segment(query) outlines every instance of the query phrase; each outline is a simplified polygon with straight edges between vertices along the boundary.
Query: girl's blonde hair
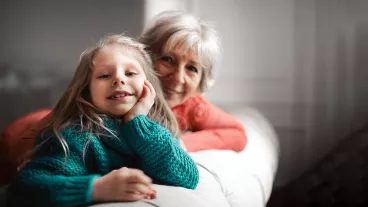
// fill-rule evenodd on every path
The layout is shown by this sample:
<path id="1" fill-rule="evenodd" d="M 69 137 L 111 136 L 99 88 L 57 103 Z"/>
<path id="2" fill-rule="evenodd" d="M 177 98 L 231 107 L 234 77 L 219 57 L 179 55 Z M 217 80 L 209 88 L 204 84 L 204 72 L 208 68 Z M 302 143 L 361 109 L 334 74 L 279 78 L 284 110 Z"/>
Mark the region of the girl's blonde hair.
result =
<path id="1" fill-rule="evenodd" d="M 146 45 L 152 54 L 152 57 L 154 61 L 159 58 L 164 54 L 179 46 L 183 46 L 184 51 L 188 49 L 195 54 L 197 54 L 204 70 L 200 84 L 200 92 L 204 92 L 210 88 L 214 83 L 216 71 L 215 70 L 215 66 L 219 59 L 222 51 L 220 40 L 216 31 L 210 23 L 199 19 L 188 13 L 177 11 L 165 11 L 155 16 L 151 22 L 147 24 L 147 25 L 140 37 L 139 41 Z"/>
<path id="2" fill-rule="evenodd" d="M 116 44 L 136 52 L 139 61 L 146 75 L 147 79 L 155 89 L 156 94 L 155 101 L 147 116 L 150 120 L 155 121 L 172 132 L 173 136 L 178 136 L 178 125 L 175 117 L 165 100 L 158 77 L 153 68 L 150 55 L 145 49 L 145 45 L 136 41 L 133 39 L 122 34 L 108 35 L 101 39 L 95 46 L 84 51 L 81 55 L 79 63 L 72 80 L 67 89 L 49 116 L 45 120 L 45 126 L 43 130 L 51 128 L 53 132 L 57 137 L 62 145 L 67 159 L 69 151 L 68 146 L 64 139 L 60 135 L 60 131 L 68 127 L 73 125 L 78 121 L 81 127 L 81 131 L 88 131 L 94 134 L 100 134 L 107 130 L 112 136 L 116 136 L 113 131 L 104 126 L 103 118 L 108 116 L 99 113 L 97 108 L 91 102 L 89 87 L 93 65 L 94 58 L 98 51 L 105 46 Z M 85 153 L 89 140 L 83 148 Z"/>

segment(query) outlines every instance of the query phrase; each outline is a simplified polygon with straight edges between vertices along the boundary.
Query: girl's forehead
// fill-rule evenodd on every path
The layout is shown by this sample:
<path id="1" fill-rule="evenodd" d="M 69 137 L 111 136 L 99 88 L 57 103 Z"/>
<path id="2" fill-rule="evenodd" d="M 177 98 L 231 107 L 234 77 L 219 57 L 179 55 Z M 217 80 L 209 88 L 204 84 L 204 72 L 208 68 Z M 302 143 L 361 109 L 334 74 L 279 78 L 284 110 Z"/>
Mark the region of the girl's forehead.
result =
<path id="1" fill-rule="evenodd" d="M 134 65 L 137 67 L 142 67 L 142 64 L 140 60 L 142 58 L 139 53 L 136 49 L 125 47 L 127 46 L 115 44 L 117 45 L 108 45 L 104 46 L 97 50 L 96 54 L 93 58 L 92 62 L 94 66 L 98 65 L 119 64 L 127 64 Z"/>
<path id="2" fill-rule="evenodd" d="M 122 45 L 116 44 L 108 44 L 110 45 L 105 45 L 98 49 L 96 52 L 94 59 L 108 58 L 110 56 L 120 55 L 124 55 L 131 56 L 133 53 L 133 49 L 128 48 Z"/>

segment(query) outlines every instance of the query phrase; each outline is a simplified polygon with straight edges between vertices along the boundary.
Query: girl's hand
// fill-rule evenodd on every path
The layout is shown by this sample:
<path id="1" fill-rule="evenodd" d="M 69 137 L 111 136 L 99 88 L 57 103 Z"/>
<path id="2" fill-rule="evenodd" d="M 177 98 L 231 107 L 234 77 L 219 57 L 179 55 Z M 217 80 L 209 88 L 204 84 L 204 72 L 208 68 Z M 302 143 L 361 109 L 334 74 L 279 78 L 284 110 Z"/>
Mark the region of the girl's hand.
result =
<path id="1" fill-rule="evenodd" d="M 140 170 L 123 167 L 117 170 L 111 172 L 102 177 L 96 179 L 93 184 L 92 199 L 94 201 L 136 201 L 144 199 L 152 199 L 156 198 L 156 191 L 151 185 L 152 180 Z"/>
<path id="2" fill-rule="evenodd" d="M 128 112 L 124 117 L 125 122 L 127 122 L 135 117 L 139 115 L 147 115 L 152 106 L 153 106 L 155 97 L 156 95 L 155 91 L 151 83 L 147 80 L 145 80 L 143 87 L 142 95 L 140 99 L 138 101 L 133 107 L 132 109 L 128 111 Z"/>

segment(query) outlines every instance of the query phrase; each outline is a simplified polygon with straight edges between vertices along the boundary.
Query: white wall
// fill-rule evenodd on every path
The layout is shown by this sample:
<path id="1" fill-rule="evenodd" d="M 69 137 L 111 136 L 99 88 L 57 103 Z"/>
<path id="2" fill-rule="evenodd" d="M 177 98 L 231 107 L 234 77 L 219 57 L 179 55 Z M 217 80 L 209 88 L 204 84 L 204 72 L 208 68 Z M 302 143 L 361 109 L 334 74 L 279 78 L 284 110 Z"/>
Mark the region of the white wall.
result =
<path id="1" fill-rule="evenodd" d="M 191 4 L 191 1 L 185 0 L 145 0 L 144 7 L 145 11 L 144 14 L 144 21 L 145 23 L 151 20 L 152 17 L 161 12 L 168 10 L 170 10 L 187 11 Z"/>
<path id="2" fill-rule="evenodd" d="M 216 22 L 224 45 L 224 57 L 216 84 L 206 96 L 212 101 L 225 109 L 237 107 L 252 106 L 257 108 L 270 119 L 277 131 L 281 144 L 281 156 L 279 171 L 276 178 L 276 186 L 283 185 L 299 175 L 306 169 L 325 155 L 330 149 L 355 128 L 365 119 L 368 110 L 367 75 L 367 65 L 366 56 L 368 49 L 368 1 L 360 0 L 353 1 L 317 0 L 306 1 L 290 0 L 192 0 L 188 0 L 187 10 L 203 18 Z"/>
<path id="3" fill-rule="evenodd" d="M 292 106 L 294 102 L 293 86 L 294 82 L 295 49 L 294 32 L 294 5 L 293 0 L 275 0 L 271 1 L 259 0 L 235 0 L 231 1 L 221 0 L 201 0 L 196 2 L 193 12 L 204 19 L 212 20 L 217 23 L 217 28 L 222 39 L 224 50 L 224 58 L 219 70 L 219 74 L 216 84 L 206 95 L 210 100 L 224 108 L 229 108 L 249 106 L 254 106 L 267 116 L 276 127 L 281 141 L 281 153 L 280 172 L 287 168 L 284 161 L 290 154 L 284 147 L 288 148 L 293 135 L 302 133 L 299 122 L 292 122 Z M 277 181 L 283 182 L 285 173 L 278 173 Z"/>

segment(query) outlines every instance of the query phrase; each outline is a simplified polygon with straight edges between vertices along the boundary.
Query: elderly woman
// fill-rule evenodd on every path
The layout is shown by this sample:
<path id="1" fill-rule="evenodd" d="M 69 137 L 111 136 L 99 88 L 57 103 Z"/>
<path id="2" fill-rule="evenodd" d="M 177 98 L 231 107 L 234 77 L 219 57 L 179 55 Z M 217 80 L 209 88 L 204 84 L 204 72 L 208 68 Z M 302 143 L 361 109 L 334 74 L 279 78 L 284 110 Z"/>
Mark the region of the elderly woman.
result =
<path id="1" fill-rule="evenodd" d="M 247 137 L 242 124 L 232 116 L 209 102 L 201 95 L 214 85 L 216 64 L 220 58 L 221 50 L 220 40 L 215 29 L 207 22 L 185 12 L 173 11 L 166 11 L 155 16 L 144 30 L 139 40 L 146 45 L 152 56 L 155 68 L 160 78 L 167 103 L 171 107 L 177 118 L 182 133 L 180 137 L 182 146 L 189 152 L 196 152 L 206 150 L 216 150 L 203 153 L 190 153 L 199 165 L 199 169 L 206 168 L 210 173 L 203 173 L 202 178 L 206 181 L 216 178 L 221 187 L 223 195 L 231 206 L 242 206 L 249 204 L 243 199 L 246 195 L 244 187 L 237 185 L 245 180 L 241 177 L 230 179 L 241 175 L 244 171 L 245 160 L 237 153 L 229 153 L 229 151 L 236 152 L 243 151 L 247 143 Z M 219 193 L 212 183 L 203 184 L 203 179 L 196 193 L 210 196 Z"/>
<path id="2" fill-rule="evenodd" d="M 177 118 L 182 133 L 180 137 L 182 141 L 182 145 L 198 164 L 201 175 L 200 183 L 194 193 L 208 199 L 216 197 L 215 206 L 226 206 L 221 204 L 226 199 L 226 204 L 233 207 L 242 206 L 265 206 L 272 188 L 273 177 L 276 171 L 278 147 L 277 139 L 272 127 L 260 113 L 252 109 L 236 112 L 242 122 L 209 102 L 201 95 L 214 85 L 216 69 L 221 53 L 220 41 L 216 31 L 209 22 L 204 21 L 188 13 L 176 11 L 167 11 L 157 15 L 148 23 L 139 39 L 151 53 L 155 68 L 160 78 L 167 103 L 171 107 Z M 247 135 L 252 136 L 252 148 L 244 150 L 248 142 Z M 246 125 L 246 132 L 242 126 Z"/>
<path id="3" fill-rule="evenodd" d="M 182 144 L 189 152 L 193 152 L 201 150 L 215 149 L 241 151 L 245 148 L 247 141 L 245 132 L 243 126 L 233 117 L 209 102 L 201 95 L 213 85 L 215 76 L 215 67 L 221 51 L 220 42 L 216 32 L 209 23 L 196 18 L 190 14 L 179 12 L 170 11 L 158 14 L 146 28 L 140 38 L 141 42 L 147 45 L 147 49 L 151 52 L 155 68 L 161 80 L 167 102 L 176 115 L 180 128 L 183 132 L 181 136 Z"/>

